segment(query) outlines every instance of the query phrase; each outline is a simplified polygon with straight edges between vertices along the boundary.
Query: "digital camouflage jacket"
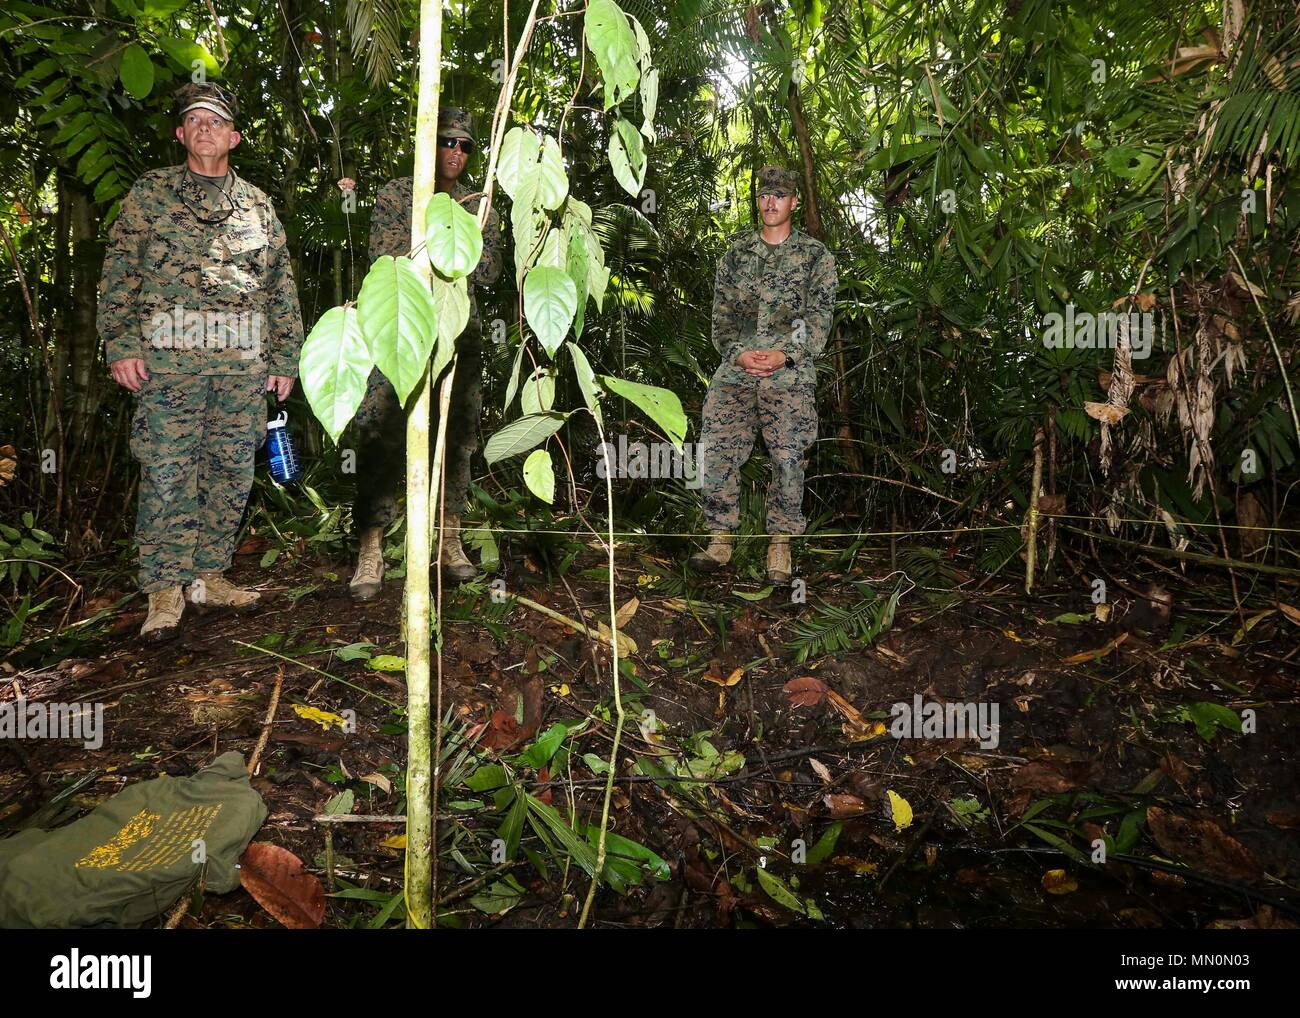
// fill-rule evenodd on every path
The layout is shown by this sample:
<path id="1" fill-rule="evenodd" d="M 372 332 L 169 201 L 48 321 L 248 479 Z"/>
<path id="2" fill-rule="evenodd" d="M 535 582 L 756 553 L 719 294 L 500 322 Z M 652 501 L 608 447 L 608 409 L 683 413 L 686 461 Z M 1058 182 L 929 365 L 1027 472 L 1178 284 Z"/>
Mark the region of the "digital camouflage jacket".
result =
<path id="1" fill-rule="evenodd" d="M 378 192 L 372 213 L 369 243 L 369 256 L 372 263 L 383 255 L 404 256 L 411 250 L 411 214 L 413 199 L 413 176 L 388 181 Z M 480 325 L 474 288 L 490 286 L 499 276 L 502 265 L 504 243 L 502 238 L 498 214 L 495 209 L 490 212 L 484 229 L 482 254 L 478 266 L 469 274 L 470 325 Z M 475 192 L 457 181 L 450 196 L 477 217 L 481 199 L 466 202 Z"/>
<path id="2" fill-rule="evenodd" d="M 817 381 L 814 360 L 823 350 L 831 327 L 837 283 L 835 260 L 823 243 L 794 228 L 788 238 L 771 252 L 757 230 L 748 230 L 734 238 L 732 246 L 719 263 L 716 275 L 712 317 L 712 341 L 723 359 L 713 378 L 717 383 L 744 383 L 752 378 L 733 362 L 738 355 L 749 350 L 779 349 L 795 362 L 777 371 L 770 380 L 778 388 Z"/>
<path id="3" fill-rule="evenodd" d="M 210 375 L 241 374 L 297 375 L 303 324 L 284 231 L 265 193 L 230 170 L 226 183 L 230 199 L 190 175 L 184 165 L 148 171 L 131 187 L 111 228 L 99 290 L 97 324 L 109 362 L 141 356 L 150 372 Z M 202 222 L 220 218 L 233 202 L 234 212 L 222 222 Z"/>

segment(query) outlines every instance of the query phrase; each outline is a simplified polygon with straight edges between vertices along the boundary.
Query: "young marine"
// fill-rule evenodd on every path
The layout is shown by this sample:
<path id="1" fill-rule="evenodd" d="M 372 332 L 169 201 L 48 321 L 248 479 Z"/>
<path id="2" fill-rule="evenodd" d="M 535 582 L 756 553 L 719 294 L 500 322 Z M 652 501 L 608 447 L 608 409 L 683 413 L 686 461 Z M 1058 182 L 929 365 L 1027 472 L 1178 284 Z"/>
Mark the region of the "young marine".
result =
<path id="1" fill-rule="evenodd" d="M 732 552 L 732 534 L 739 522 L 740 470 L 751 454 L 757 432 L 762 431 L 772 473 L 767 491 L 768 577 L 774 583 L 789 583 L 792 576 L 790 536 L 802 534 L 806 523 L 802 509 L 806 456 L 817 435 L 815 358 L 823 351 L 831 326 L 837 282 L 834 258 L 822 243 L 792 226 L 792 215 L 798 206 L 798 176 L 791 170 L 769 165 L 759 170 L 757 186 L 762 228 L 739 234 L 717 268 L 712 315 L 712 341 L 723 358 L 709 385 L 702 413 L 700 463 L 703 510 L 710 537 L 708 548 L 689 557 L 691 568 L 710 573 L 728 565 Z"/>

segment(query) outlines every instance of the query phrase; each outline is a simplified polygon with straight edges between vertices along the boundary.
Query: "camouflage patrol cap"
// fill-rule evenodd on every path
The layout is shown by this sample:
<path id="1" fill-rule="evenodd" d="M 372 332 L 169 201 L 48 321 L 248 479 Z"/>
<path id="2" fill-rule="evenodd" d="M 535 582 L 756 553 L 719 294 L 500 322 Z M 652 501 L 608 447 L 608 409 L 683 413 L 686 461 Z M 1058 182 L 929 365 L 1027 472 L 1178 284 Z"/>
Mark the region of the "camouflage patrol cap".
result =
<path id="1" fill-rule="evenodd" d="M 438 136 L 443 137 L 461 138 L 476 142 L 473 132 L 473 120 L 470 114 L 464 109 L 452 107 L 440 107 L 438 121 Z"/>
<path id="2" fill-rule="evenodd" d="M 183 118 L 185 114 L 194 109 L 206 109 L 233 123 L 238 117 L 240 110 L 238 100 L 228 89 L 210 82 L 188 83 L 174 92 L 178 120 Z"/>
<path id="3" fill-rule="evenodd" d="M 759 170 L 757 178 L 757 194 L 771 193 L 782 196 L 797 195 L 799 191 L 799 183 L 798 176 L 794 171 L 773 165 L 768 165 Z"/>

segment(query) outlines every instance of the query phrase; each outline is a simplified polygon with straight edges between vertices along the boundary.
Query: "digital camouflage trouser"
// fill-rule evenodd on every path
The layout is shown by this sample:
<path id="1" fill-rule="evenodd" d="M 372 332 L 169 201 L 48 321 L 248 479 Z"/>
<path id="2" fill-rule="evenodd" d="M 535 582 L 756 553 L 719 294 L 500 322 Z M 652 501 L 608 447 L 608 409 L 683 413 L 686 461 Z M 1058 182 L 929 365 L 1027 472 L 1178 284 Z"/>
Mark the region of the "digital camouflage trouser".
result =
<path id="1" fill-rule="evenodd" d="M 742 467 L 751 455 L 757 431 L 761 430 L 770 462 L 771 474 L 767 491 L 767 533 L 802 535 L 806 521 L 802 510 L 806 456 L 817 436 L 816 387 L 812 384 L 795 384 L 785 388 L 775 388 L 770 377 L 737 384 L 715 382 L 709 385 L 702 416 L 700 457 L 704 514 L 709 531 L 735 531 L 739 523 L 739 489 Z"/>
<path id="2" fill-rule="evenodd" d="M 198 572 L 226 570 L 231 564 L 236 540 L 253 482 L 255 453 L 264 435 L 266 418 L 265 375 L 191 375 L 154 373 L 138 393 L 130 446 L 141 469 L 135 536 L 140 562 L 139 582 L 141 591 L 150 593 L 190 582 Z"/>
<path id="3" fill-rule="evenodd" d="M 368 380 L 367 391 L 351 425 L 356 446 L 357 493 L 354 508 L 354 522 L 358 528 L 389 525 L 398 515 L 398 496 L 405 484 L 406 414 L 398 402 L 393 386 L 376 368 Z M 446 504 L 448 513 L 459 513 L 465 507 L 471 475 L 471 459 L 477 447 L 482 401 L 482 351 L 480 330 L 471 324 L 457 341 L 456 375 L 453 382 L 446 439 Z M 430 461 L 438 422 L 438 387 L 434 387 L 431 403 Z"/>

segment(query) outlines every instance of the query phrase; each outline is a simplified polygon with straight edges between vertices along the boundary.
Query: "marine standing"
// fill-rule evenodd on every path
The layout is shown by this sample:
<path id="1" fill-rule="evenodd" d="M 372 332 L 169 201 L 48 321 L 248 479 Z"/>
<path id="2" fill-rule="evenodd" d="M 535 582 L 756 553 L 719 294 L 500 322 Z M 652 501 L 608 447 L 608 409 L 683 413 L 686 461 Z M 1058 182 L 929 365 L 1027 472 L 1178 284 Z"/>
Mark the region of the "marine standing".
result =
<path id="1" fill-rule="evenodd" d="M 711 340 L 723 359 L 708 388 L 702 415 L 700 455 L 704 517 L 711 537 L 708 547 L 690 557 L 691 568 L 711 573 L 730 563 L 733 531 L 738 527 L 740 471 L 752 452 L 757 431 L 762 431 L 772 473 L 767 490 L 768 576 L 773 583 L 789 583 L 792 575 L 790 536 L 803 534 L 806 522 L 802 509 L 806 456 L 817 435 L 815 358 L 823 351 L 831 326 L 837 282 L 833 257 L 823 243 L 793 227 L 792 216 L 798 205 L 798 177 L 793 171 L 770 165 L 759 170 L 757 188 L 762 227 L 738 235 L 716 270 Z"/>
<path id="2" fill-rule="evenodd" d="M 228 154 L 240 143 L 238 102 L 228 90 L 211 83 L 185 85 L 176 93 L 178 120 L 175 135 L 187 153 L 182 165 L 145 172 L 128 193 L 111 228 L 98 297 L 97 324 L 113 379 L 136 395 L 130 447 L 141 468 L 134 540 L 139 553 L 139 586 L 150 602 L 141 637 L 155 642 L 176 636 L 187 598 L 199 610 L 210 608 L 254 609 L 261 595 L 235 586 L 225 578 L 253 481 L 255 452 L 265 434 L 267 391 L 285 401 L 294 385 L 304 329 L 284 231 L 266 194 L 234 172 Z"/>
<path id="3" fill-rule="evenodd" d="M 384 572 L 382 533 L 398 516 L 398 497 L 405 483 L 405 413 L 390 382 L 376 367 L 369 377 L 367 391 L 352 424 L 357 449 L 356 466 L 357 493 L 353 514 L 360 538 L 358 562 L 349 587 L 355 601 L 369 601 L 379 594 Z M 501 270 L 503 245 L 497 213 L 491 210 L 484 227 L 481 259 L 469 276 L 470 317 L 464 331 L 456 342 L 457 357 L 446 434 L 446 503 L 442 566 L 443 575 L 458 582 L 473 578 L 478 571 L 464 553 L 460 540 L 460 516 L 468 495 L 471 459 L 477 447 L 482 401 L 482 332 L 474 288 L 494 284 Z M 476 216 L 482 199 L 459 180 L 476 148 L 471 117 L 464 109 L 440 108 L 435 173 L 437 192 L 445 192 Z M 371 221 L 369 255 L 371 263 L 383 255 L 406 255 L 410 251 L 413 177 L 392 179 L 378 191 Z M 438 409 L 434 400 L 432 429 L 436 429 Z"/>

